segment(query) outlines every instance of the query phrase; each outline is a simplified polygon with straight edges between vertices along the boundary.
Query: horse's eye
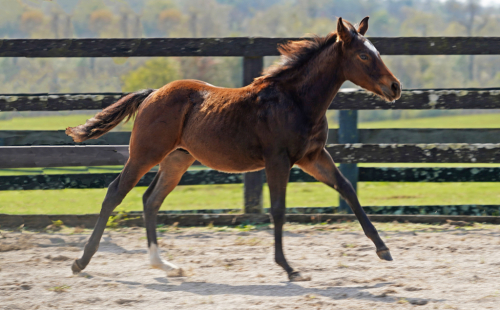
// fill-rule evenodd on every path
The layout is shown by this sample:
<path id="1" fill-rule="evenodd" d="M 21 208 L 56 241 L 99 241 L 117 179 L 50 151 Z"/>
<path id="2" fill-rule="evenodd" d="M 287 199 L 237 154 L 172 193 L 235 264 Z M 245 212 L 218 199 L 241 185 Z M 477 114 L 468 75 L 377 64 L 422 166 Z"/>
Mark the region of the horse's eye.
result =
<path id="1" fill-rule="evenodd" d="M 362 60 L 368 60 L 368 56 L 365 54 L 361 54 L 360 57 Z"/>

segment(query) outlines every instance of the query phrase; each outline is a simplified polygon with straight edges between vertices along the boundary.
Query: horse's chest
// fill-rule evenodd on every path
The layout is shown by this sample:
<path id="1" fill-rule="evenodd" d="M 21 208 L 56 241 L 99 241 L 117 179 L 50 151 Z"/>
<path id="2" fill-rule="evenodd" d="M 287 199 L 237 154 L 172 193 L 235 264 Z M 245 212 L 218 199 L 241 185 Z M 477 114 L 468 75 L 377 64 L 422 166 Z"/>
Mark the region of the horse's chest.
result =
<path id="1" fill-rule="evenodd" d="M 319 124 L 320 125 L 314 126 L 300 134 L 297 134 L 296 136 L 290 144 L 289 149 L 292 150 L 291 154 L 295 154 L 292 156 L 297 160 L 301 158 L 306 154 L 316 150 L 321 149 L 325 146 L 327 138 L 327 134 L 328 130 L 327 125 Z"/>

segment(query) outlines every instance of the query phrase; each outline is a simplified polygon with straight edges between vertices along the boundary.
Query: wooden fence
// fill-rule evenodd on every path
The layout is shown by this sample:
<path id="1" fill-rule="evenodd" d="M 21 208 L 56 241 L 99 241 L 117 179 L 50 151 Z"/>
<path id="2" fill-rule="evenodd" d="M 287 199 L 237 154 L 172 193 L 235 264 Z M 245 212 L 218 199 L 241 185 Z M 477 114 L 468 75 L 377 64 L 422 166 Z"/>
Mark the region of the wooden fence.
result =
<path id="1" fill-rule="evenodd" d="M 341 163 L 341 169 L 356 187 L 357 181 L 422 182 L 494 182 L 500 178 L 500 168 L 358 168 L 355 164 L 368 162 L 435 163 L 500 163 L 500 129 L 357 129 L 357 110 L 388 109 L 500 109 L 500 88 L 476 89 L 416 89 L 403 91 L 401 99 L 393 103 L 382 101 L 362 91 L 348 90 L 340 92 L 329 107 L 339 111 L 339 130 L 330 129 L 327 148 L 336 162 Z M 263 70 L 263 57 L 278 55 L 276 44 L 290 39 L 284 38 L 200 38 L 196 39 L 84 39 L 0 40 L 0 57 L 124 57 L 147 56 L 243 56 L 243 84 L 249 84 Z M 99 139 L 76 144 L 61 131 L 0 131 L 0 168 L 55 167 L 121 165 L 128 159 L 128 132 L 112 132 Z M 489 55 L 500 54 L 500 37 L 407 37 L 403 38 L 370 38 L 383 55 Z M 123 93 L 63 94 L 4 94 L 0 95 L 0 111 L 49 111 L 102 109 L 116 101 Z M 109 173 L 97 174 L 29 175 L 0 177 L 0 190 L 80 188 L 105 188 L 117 174 Z M 238 175 L 225 174 L 209 170 L 187 171 L 181 181 L 180 185 L 244 183 L 244 195 L 245 213 L 262 213 L 262 189 L 265 178 L 262 171 Z M 299 170 L 293 169 L 290 182 L 310 182 L 315 180 Z M 148 185 L 154 173 L 149 173 L 139 182 L 141 186 Z M 341 203 L 340 210 L 347 210 L 345 203 Z"/>

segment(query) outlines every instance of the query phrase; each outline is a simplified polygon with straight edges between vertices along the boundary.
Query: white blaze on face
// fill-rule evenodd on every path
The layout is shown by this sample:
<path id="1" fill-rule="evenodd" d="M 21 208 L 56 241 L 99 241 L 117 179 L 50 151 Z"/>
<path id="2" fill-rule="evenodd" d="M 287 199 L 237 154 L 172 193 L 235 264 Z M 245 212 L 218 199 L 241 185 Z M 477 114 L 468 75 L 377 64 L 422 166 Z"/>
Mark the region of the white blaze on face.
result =
<path id="1" fill-rule="evenodd" d="M 153 268 L 161 269 L 166 271 L 174 269 L 178 269 L 179 268 L 175 265 L 167 261 L 163 260 L 160 256 L 159 250 L 157 245 L 153 243 L 149 246 L 149 251 L 150 263 Z"/>
<path id="2" fill-rule="evenodd" d="M 364 44 L 369 50 L 371 50 L 377 57 L 379 54 L 379 52 L 378 51 L 371 42 L 367 39 L 365 39 Z"/>

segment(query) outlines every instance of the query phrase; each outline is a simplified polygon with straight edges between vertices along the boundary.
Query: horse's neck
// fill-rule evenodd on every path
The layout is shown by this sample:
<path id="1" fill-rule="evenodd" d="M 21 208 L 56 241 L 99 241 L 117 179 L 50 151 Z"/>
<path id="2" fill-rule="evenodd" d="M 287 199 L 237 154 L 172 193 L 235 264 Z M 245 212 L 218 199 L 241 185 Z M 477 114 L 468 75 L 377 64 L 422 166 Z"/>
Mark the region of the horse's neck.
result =
<path id="1" fill-rule="evenodd" d="M 309 61 L 303 69 L 303 75 L 297 82 L 297 88 L 298 94 L 303 104 L 305 109 L 311 117 L 319 120 L 324 116 L 331 102 L 339 90 L 341 86 L 345 81 L 344 76 L 341 70 L 340 62 L 333 46 L 327 49 Z"/>

